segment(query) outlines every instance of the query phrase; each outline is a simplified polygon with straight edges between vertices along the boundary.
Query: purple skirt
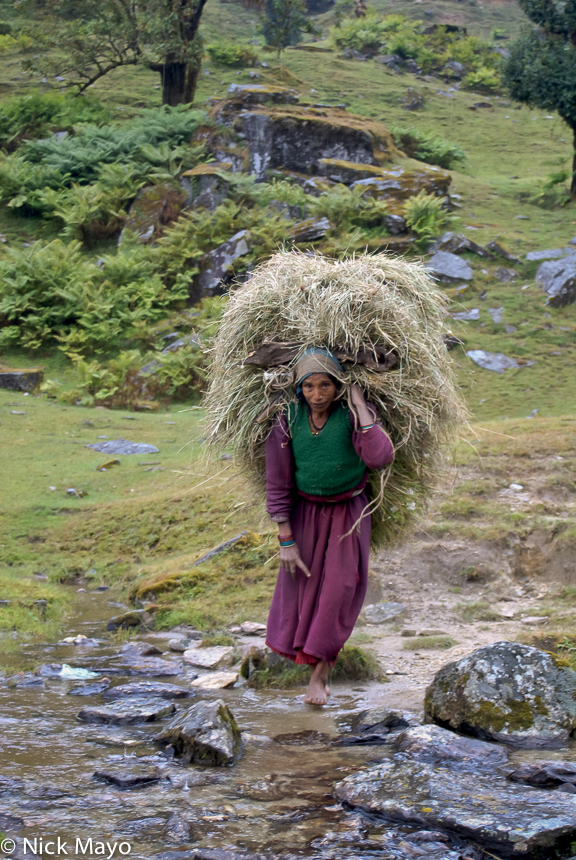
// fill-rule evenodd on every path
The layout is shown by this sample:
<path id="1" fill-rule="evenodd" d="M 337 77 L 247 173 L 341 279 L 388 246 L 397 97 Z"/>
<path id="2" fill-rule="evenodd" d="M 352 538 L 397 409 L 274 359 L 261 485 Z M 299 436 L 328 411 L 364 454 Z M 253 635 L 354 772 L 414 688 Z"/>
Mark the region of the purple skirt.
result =
<path id="1" fill-rule="evenodd" d="M 344 494 L 347 499 L 330 502 L 327 498 L 298 496 L 291 513 L 290 524 L 302 559 L 312 574 L 310 579 L 297 567 L 295 582 L 284 568 L 280 567 L 267 625 L 267 643 L 274 651 L 299 663 L 333 662 L 351 634 L 363 604 L 367 587 L 369 551 L 371 525 L 370 516 L 365 516 L 351 534 L 345 537 L 360 516 L 368 501 L 363 490 L 359 495 Z"/>

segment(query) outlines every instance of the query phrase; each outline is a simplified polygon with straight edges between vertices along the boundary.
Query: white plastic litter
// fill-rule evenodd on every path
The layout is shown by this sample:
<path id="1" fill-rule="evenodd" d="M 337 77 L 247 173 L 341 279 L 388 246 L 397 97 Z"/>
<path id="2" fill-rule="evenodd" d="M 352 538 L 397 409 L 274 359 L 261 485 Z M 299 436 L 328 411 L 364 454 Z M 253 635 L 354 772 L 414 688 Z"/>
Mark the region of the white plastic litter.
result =
<path id="1" fill-rule="evenodd" d="M 67 664 L 63 664 L 60 672 L 58 673 L 61 678 L 66 679 L 91 679 L 99 677 L 99 673 L 90 670 L 77 667 L 72 667 Z"/>

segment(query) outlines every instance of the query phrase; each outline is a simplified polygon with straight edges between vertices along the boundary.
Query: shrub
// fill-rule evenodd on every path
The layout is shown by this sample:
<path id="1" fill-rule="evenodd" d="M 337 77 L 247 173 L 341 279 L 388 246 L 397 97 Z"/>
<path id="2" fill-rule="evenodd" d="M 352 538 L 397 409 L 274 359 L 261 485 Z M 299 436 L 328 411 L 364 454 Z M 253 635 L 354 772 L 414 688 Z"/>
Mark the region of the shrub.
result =
<path id="1" fill-rule="evenodd" d="M 461 146 L 434 135 L 412 127 L 393 127 L 391 130 L 399 147 L 409 156 L 421 161 L 449 169 L 466 160 L 467 154 Z"/>
<path id="2" fill-rule="evenodd" d="M 502 79 L 496 71 L 485 66 L 480 66 L 477 70 L 470 73 L 464 78 L 462 83 L 465 88 L 490 93 L 499 91 L 502 87 Z"/>
<path id="3" fill-rule="evenodd" d="M 345 18 L 331 30 L 332 39 L 338 48 L 354 50 L 364 53 L 377 53 L 385 42 L 386 24 L 373 13 L 363 18 Z"/>
<path id="4" fill-rule="evenodd" d="M 422 191 L 407 201 L 405 208 L 405 218 L 408 225 L 421 241 L 426 241 L 442 232 L 452 222 L 452 216 L 443 208 L 443 199 Z"/>
<path id="5" fill-rule="evenodd" d="M 18 47 L 18 41 L 12 35 L 8 34 L 0 34 L 0 53 L 4 53 L 10 50 L 16 50 Z"/>
<path id="6" fill-rule="evenodd" d="M 6 201 L 8 206 L 23 215 L 29 215 L 41 213 L 46 203 L 42 195 L 43 190 L 63 190 L 71 177 L 67 174 L 63 174 L 59 169 L 41 164 L 30 164 L 18 152 L 8 156 L 0 153 L 0 200 Z"/>
<path id="7" fill-rule="evenodd" d="M 23 250 L 7 249 L 0 265 L 0 346 L 16 342 L 23 346 L 34 349 L 49 341 L 58 341 L 69 356 L 117 347 L 135 326 L 164 317 L 168 309 L 187 298 L 187 292 L 177 287 L 168 288 L 156 270 L 149 249 L 143 247 L 123 248 L 115 255 L 103 256 L 99 267 L 82 257 L 80 242 L 74 241 L 67 245 L 57 239 L 49 243 L 38 242 Z"/>
<path id="8" fill-rule="evenodd" d="M 243 67 L 254 66 L 258 59 L 257 53 L 252 46 L 246 45 L 239 45 L 232 42 L 223 41 L 208 45 L 206 50 L 211 60 L 220 65 L 231 67 Z"/>
<path id="9" fill-rule="evenodd" d="M 109 111 L 93 96 L 79 96 L 75 97 L 51 92 L 44 94 L 35 91 L 29 94 L 11 99 L 0 106 L 0 145 L 12 151 L 23 139 L 40 137 L 55 131 L 69 131 L 78 123 L 101 123 L 110 121 Z"/>

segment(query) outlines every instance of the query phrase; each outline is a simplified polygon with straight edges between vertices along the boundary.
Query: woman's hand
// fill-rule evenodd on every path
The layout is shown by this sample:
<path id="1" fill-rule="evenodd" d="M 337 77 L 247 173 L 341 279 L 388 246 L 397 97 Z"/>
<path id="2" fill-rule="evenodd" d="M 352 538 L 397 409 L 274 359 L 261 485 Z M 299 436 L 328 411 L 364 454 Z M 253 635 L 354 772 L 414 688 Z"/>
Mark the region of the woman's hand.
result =
<path id="1" fill-rule="evenodd" d="M 298 548 L 295 542 L 293 545 L 286 547 L 280 547 L 280 561 L 285 570 L 287 570 L 294 581 L 296 578 L 296 568 L 299 567 L 309 579 L 311 575 L 309 570 L 302 560 Z"/>

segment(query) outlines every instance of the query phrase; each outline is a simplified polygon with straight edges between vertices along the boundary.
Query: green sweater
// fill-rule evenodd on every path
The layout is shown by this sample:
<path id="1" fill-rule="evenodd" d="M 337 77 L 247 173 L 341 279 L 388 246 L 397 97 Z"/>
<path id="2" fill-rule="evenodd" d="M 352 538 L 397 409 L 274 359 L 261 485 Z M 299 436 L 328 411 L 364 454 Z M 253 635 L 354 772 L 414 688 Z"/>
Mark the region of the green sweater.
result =
<path id="1" fill-rule="evenodd" d="M 318 435 L 313 434 L 309 424 L 307 404 L 300 401 L 298 404 L 290 404 L 287 409 L 287 420 L 292 433 L 292 447 L 295 463 L 295 479 L 298 490 L 311 495 L 324 496 L 338 495 L 354 488 L 359 484 L 365 473 L 365 465 L 354 449 L 349 409 L 341 403 L 336 403 L 326 423 Z"/>

